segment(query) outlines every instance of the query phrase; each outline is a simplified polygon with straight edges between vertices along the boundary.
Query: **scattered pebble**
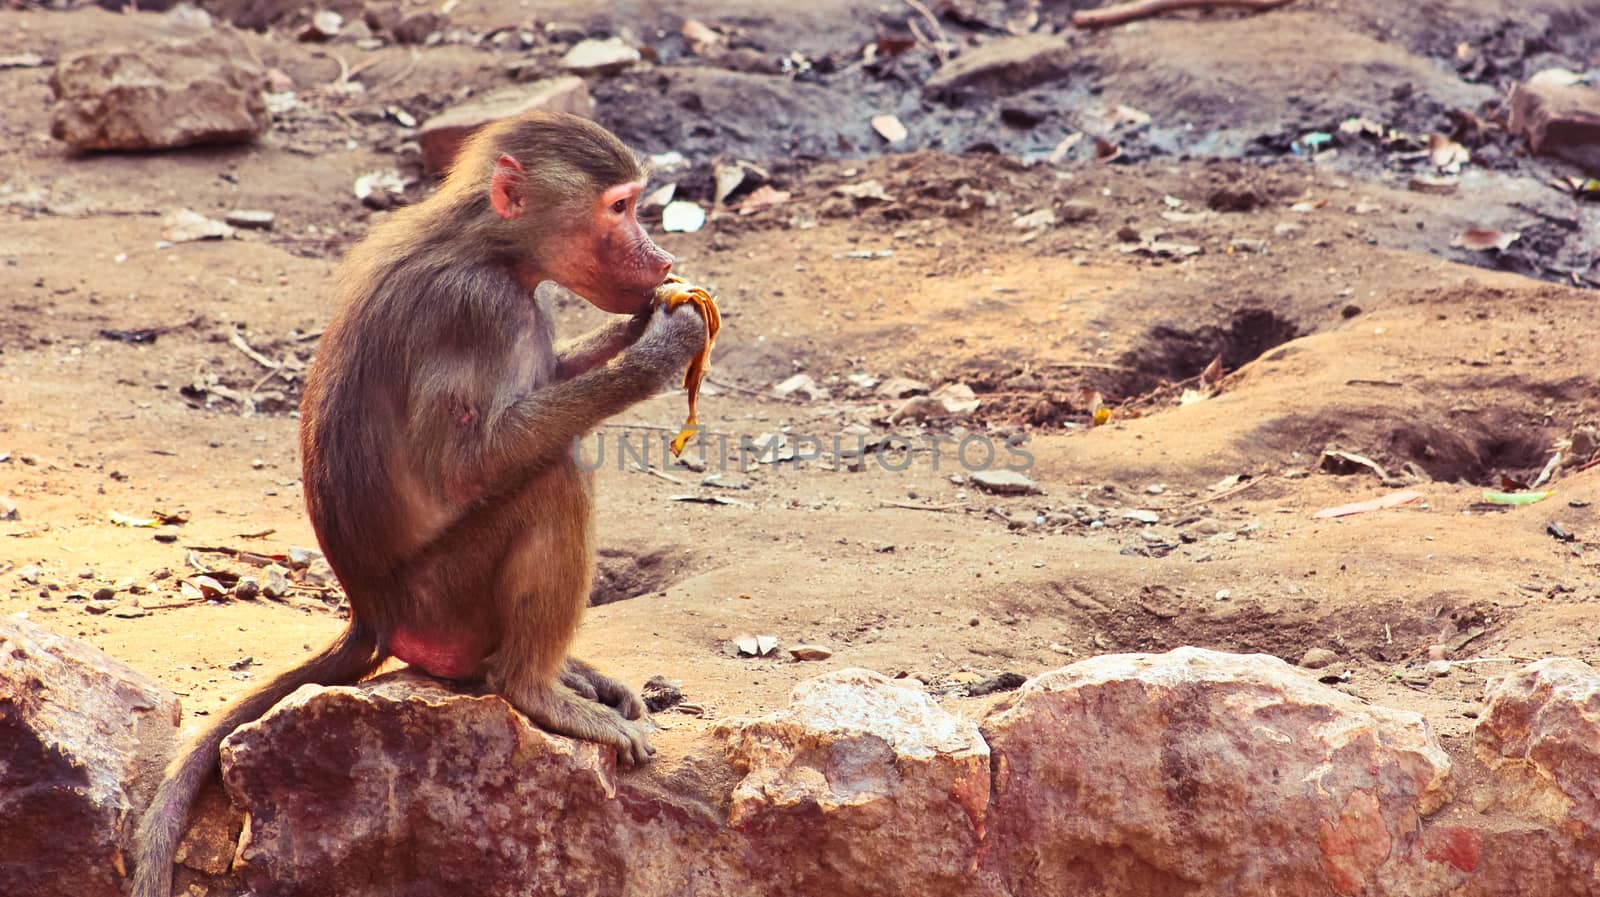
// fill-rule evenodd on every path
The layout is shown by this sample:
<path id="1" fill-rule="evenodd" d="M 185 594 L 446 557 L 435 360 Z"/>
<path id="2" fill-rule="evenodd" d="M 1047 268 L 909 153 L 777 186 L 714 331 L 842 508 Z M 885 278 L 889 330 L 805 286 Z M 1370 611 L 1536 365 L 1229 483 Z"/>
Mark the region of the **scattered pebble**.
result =
<path id="1" fill-rule="evenodd" d="M 268 599 L 281 599 L 286 596 L 289 590 L 289 584 L 287 576 L 287 570 L 275 563 L 266 567 L 262 572 L 261 594 Z"/>
<path id="2" fill-rule="evenodd" d="M 983 491 L 1001 495 L 1033 495 L 1042 494 L 1043 490 L 1030 478 L 1016 471 L 1004 469 L 975 470 L 970 473 L 970 481 Z"/>
<path id="3" fill-rule="evenodd" d="M 739 655 L 750 656 L 765 656 L 775 650 L 779 643 L 777 637 L 768 635 L 758 636 L 745 635 L 737 637 L 733 641 Z"/>
<path id="4" fill-rule="evenodd" d="M 264 210 L 239 209 L 228 212 L 224 218 L 225 223 L 235 228 L 257 230 L 272 230 L 276 216 L 273 212 Z"/>
<path id="5" fill-rule="evenodd" d="M 1339 656 L 1331 650 L 1320 647 L 1313 647 L 1306 650 L 1299 662 L 1300 667 L 1308 669 L 1323 669 L 1337 662 Z"/>
<path id="6" fill-rule="evenodd" d="M 832 650 L 824 646 L 809 644 L 800 644 L 789 649 L 792 656 L 799 661 L 817 661 L 829 659 L 833 654 Z"/>
<path id="7" fill-rule="evenodd" d="M 1214 594 L 1217 601 L 1226 601 L 1231 599 L 1231 589 L 1220 589 Z"/>
<path id="8" fill-rule="evenodd" d="M 243 600 L 255 600 L 260 596 L 261 584 L 256 578 L 245 576 L 239 579 L 234 588 L 233 595 L 237 598 Z"/>
<path id="9" fill-rule="evenodd" d="M 641 697 L 648 711 L 655 713 L 682 704 L 684 700 L 684 695 L 679 684 L 659 675 L 648 678 L 641 690 Z"/>
<path id="10" fill-rule="evenodd" d="M 1130 509 L 1123 512 L 1121 516 L 1125 519 L 1133 520 L 1145 524 L 1154 524 L 1160 521 L 1159 513 L 1151 510 L 1143 509 Z"/>
<path id="11" fill-rule="evenodd" d="M 602 75 L 616 73 L 640 61 L 642 57 L 638 49 L 626 43 L 620 38 L 614 37 L 606 39 L 587 39 L 576 44 L 562 57 L 560 64 L 563 69 L 574 74 Z"/>
<path id="12" fill-rule="evenodd" d="M 819 385 L 809 374 L 797 373 L 786 379 L 772 388 L 772 393 L 781 398 L 788 398 L 799 394 L 810 400 L 825 401 L 832 397 L 829 390 Z"/>
<path id="13" fill-rule="evenodd" d="M 30 564 L 19 568 L 17 572 L 18 577 L 25 583 L 35 585 L 39 583 L 42 572 L 40 567 L 36 565 Z"/>

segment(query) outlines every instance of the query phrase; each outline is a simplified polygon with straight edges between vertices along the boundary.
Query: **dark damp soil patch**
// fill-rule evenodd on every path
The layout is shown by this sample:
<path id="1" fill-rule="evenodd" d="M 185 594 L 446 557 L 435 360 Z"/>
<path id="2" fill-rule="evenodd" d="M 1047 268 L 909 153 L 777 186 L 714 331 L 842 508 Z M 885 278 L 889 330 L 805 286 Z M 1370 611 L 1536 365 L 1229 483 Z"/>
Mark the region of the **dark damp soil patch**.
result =
<path id="1" fill-rule="evenodd" d="M 619 548 L 600 548 L 596 568 L 589 604 L 593 607 L 663 591 L 686 575 L 690 552 L 677 546 L 643 549 Z"/>
<path id="2" fill-rule="evenodd" d="M 1151 328 L 1139 346 L 1123 355 L 1119 362 L 1124 371 L 1108 373 L 1100 389 L 1109 396 L 1130 397 L 1142 395 L 1166 385 L 1191 379 L 1199 375 L 1218 357 L 1224 371 L 1234 371 L 1280 345 L 1305 334 L 1302 326 L 1270 308 L 1247 306 L 1234 311 L 1223 320 L 1194 326 L 1159 324 Z"/>

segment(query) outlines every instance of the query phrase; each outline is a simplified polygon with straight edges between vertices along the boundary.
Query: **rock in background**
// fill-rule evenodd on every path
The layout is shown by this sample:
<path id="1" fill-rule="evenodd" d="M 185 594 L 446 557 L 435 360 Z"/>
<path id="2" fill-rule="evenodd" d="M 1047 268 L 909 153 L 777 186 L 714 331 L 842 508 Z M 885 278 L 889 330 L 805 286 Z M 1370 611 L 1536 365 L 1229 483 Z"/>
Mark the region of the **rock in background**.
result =
<path id="1" fill-rule="evenodd" d="M 121 880 L 129 866 L 130 837 L 174 746 L 179 714 L 179 700 L 156 683 L 87 645 L 53 634 L 19 617 L 0 618 L 0 894 L 33 897 L 111 897 L 122 894 Z"/>
<path id="2" fill-rule="evenodd" d="M 68 55 L 59 62 L 50 81 L 56 99 L 51 128 L 51 135 L 78 150 L 143 150 L 253 141 L 266 131 L 270 120 L 262 93 L 266 77 L 235 37 L 221 35 L 190 39 L 166 39 L 147 46 L 96 49 Z"/>

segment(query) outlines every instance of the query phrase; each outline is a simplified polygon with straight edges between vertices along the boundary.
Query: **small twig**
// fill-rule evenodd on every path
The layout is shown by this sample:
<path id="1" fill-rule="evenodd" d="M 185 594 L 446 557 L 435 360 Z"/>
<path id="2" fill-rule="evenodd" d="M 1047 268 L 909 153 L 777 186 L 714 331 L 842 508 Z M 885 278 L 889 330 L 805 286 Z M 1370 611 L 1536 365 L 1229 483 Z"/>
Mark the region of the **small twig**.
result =
<path id="1" fill-rule="evenodd" d="M 1179 508 L 1189 508 L 1221 500 L 1235 496 L 1270 478 L 1264 475 L 1250 480 L 1213 495 L 1204 496 L 1195 500 L 1178 505 Z"/>
<path id="2" fill-rule="evenodd" d="M 1235 7 L 1258 11 L 1264 11 L 1285 5 L 1293 0 L 1131 0 L 1127 2 L 1097 9 L 1074 12 L 1071 21 L 1076 27 L 1093 28 L 1113 26 L 1174 11 L 1201 8 L 1209 9 L 1225 7 Z"/>
<path id="3" fill-rule="evenodd" d="M 324 89 L 330 89 L 341 86 L 347 83 L 351 73 L 350 66 L 343 57 L 337 54 L 328 53 L 324 54 L 334 59 L 338 63 L 340 70 L 339 76 L 332 82 L 324 86 Z"/>
<path id="4" fill-rule="evenodd" d="M 1403 382 L 1358 378 L 1345 380 L 1345 385 L 1350 386 L 1366 386 L 1393 387 L 1397 388 L 1405 386 Z"/>
<path id="5" fill-rule="evenodd" d="M 404 69 L 398 74 L 381 84 L 370 89 L 369 93 L 381 91 L 393 86 L 406 79 L 416 68 L 420 54 L 417 49 L 413 48 L 409 59 Z"/>
<path id="6" fill-rule="evenodd" d="M 955 504 L 941 505 L 921 505 L 883 500 L 879 501 L 880 506 L 885 507 L 934 512 L 945 512 L 956 509 L 959 506 Z"/>
<path id="7" fill-rule="evenodd" d="M 906 5 L 926 19 L 934 32 L 934 38 L 930 41 L 923 41 L 929 43 L 940 61 L 941 65 L 947 62 L 949 58 L 948 51 L 949 41 L 937 17 L 919 0 L 904 0 Z M 922 37 L 913 20 L 907 23 L 920 40 Z"/>
<path id="8" fill-rule="evenodd" d="M 260 378 L 249 390 L 249 395 L 253 402 L 257 392 L 269 381 L 281 373 L 281 368 L 273 368 Z"/>
<path id="9" fill-rule="evenodd" d="M 651 467 L 644 467 L 644 471 L 649 474 L 658 478 L 674 484 L 682 485 L 686 484 L 684 480 Z"/>
<path id="10" fill-rule="evenodd" d="M 1554 453 L 1535 480 L 1529 486 L 1530 489 L 1537 489 L 1549 481 L 1561 464 L 1563 457 L 1563 453 L 1559 451 Z"/>
<path id="11" fill-rule="evenodd" d="M 229 332 L 228 342 L 248 357 L 269 370 L 275 371 L 282 367 L 282 362 L 274 361 L 261 353 L 248 344 L 238 329 L 234 329 Z"/>
<path id="12" fill-rule="evenodd" d="M 1108 370 L 1122 372 L 1134 372 L 1134 368 L 1128 366 L 1112 363 L 1088 361 L 1058 361 L 1048 363 L 1044 366 L 1051 368 L 1082 368 Z"/>
<path id="13" fill-rule="evenodd" d="M 704 381 L 718 388 L 729 390 L 754 397 L 774 400 L 785 401 L 798 404 L 803 403 L 804 400 L 791 396 L 779 396 L 767 391 L 758 390 L 717 380 L 708 376 Z"/>

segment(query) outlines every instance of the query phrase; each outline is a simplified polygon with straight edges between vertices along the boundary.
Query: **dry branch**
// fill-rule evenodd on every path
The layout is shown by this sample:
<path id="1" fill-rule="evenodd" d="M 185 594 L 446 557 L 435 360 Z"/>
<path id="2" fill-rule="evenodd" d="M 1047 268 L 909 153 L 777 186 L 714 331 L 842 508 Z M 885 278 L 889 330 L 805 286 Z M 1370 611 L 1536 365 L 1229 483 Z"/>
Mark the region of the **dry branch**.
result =
<path id="1" fill-rule="evenodd" d="M 1098 9 L 1074 12 L 1071 19 L 1075 26 L 1085 28 L 1108 27 L 1183 9 L 1234 7 L 1257 11 L 1265 11 L 1287 4 L 1293 0 L 1133 0 Z"/>

